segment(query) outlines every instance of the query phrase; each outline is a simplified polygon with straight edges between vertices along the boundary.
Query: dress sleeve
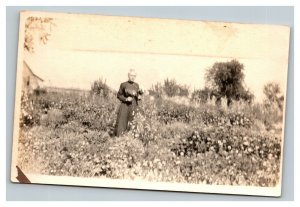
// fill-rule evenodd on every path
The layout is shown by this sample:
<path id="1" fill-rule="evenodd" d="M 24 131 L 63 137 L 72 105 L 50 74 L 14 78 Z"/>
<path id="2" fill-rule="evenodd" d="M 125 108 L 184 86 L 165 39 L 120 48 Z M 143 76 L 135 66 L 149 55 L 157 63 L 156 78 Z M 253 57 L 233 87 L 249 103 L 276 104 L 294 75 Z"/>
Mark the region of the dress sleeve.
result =
<path id="1" fill-rule="evenodd" d="M 124 86 L 125 85 L 121 84 L 119 90 L 117 94 L 117 97 L 120 101 L 125 102 L 126 102 L 126 98 L 124 92 Z"/>
<path id="2" fill-rule="evenodd" d="M 136 87 L 137 96 L 139 93 L 139 84 L 135 83 Z"/>

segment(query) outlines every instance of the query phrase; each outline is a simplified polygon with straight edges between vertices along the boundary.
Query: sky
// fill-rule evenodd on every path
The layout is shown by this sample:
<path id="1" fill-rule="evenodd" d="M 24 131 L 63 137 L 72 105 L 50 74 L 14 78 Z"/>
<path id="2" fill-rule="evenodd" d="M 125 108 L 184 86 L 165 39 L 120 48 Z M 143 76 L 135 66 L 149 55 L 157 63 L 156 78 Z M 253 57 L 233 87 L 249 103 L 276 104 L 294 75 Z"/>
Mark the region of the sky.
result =
<path id="1" fill-rule="evenodd" d="M 174 78 L 178 83 L 187 85 L 192 89 L 199 89 L 205 86 L 204 76 L 206 69 L 212 66 L 216 61 L 229 61 L 235 58 L 244 65 L 245 83 L 254 94 L 258 102 L 263 98 L 263 86 L 269 82 L 277 82 L 284 93 L 287 77 L 289 34 L 289 28 L 284 26 L 246 24 L 166 19 L 88 15 L 35 12 L 31 13 L 25 12 L 24 17 L 30 16 L 53 17 L 55 26 L 51 28 L 49 41 L 45 45 L 38 41 L 34 43 L 35 53 L 24 52 L 24 58 L 34 72 L 36 74 L 45 80 L 45 85 L 58 87 L 90 89 L 92 81 L 102 78 L 111 87 L 117 91 L 121 82 L 127 81 L 127 73 L 131 67 L 137 71 L 137 81 L 142 88 L 147 89 L 152 85 L 167 78 Z"/>

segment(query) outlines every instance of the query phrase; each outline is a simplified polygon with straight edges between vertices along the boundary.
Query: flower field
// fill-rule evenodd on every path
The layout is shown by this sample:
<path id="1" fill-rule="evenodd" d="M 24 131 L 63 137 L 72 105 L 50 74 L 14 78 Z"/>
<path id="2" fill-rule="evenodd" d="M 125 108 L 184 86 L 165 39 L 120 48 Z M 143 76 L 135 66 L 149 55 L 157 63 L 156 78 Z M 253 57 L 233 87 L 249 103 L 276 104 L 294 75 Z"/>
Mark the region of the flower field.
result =
<path id="1" fill-rule="evenodd" d="M 281 127 L 275 127 L 282 123 L 282 118 L 274 111 L 267 110 L 258 104 L 251 104 L 238 103 L 229 108 L 219 107 L 208 103 L 199 105 L 189 104 L 181 104 L 161 98 L 154 99 L 145 95 L 136 113 L 134 121 L 130 125 L 131 130 L 119 138 L 112 136 L 119 103 L 116 97 L 103 98 L 89 94 L 67 93 L 62 90 L 38 95 L 22 96 L 22 116 L 20 122 L 20 135 L 18 149 L 19 153 L 18 164 L 24 172 L 52 175 L 61 175 L 87 177 L 103 177 L 119 179 L 142 179 L 151 181 L 232 185 L 273 186 L 278 184 L 280 175 L 281 143 Z"/>

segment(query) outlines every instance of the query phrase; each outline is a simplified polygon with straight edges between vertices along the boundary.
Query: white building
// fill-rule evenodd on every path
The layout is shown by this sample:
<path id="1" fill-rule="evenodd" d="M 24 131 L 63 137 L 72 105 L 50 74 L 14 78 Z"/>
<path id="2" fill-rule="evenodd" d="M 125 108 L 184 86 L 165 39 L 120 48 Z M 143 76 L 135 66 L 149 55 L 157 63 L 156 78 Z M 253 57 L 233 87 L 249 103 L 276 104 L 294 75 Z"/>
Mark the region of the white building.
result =
<path id="1" fill-rule="evenodd" d="M 23 81 L 22 90 L 26 91 L 27 92 L 31 93 L 37 88 L 41 88 L 43 84 L 44 80 L 35 74 L 34 74 L 32 70 L 26 62 L 27 61 L 23 61 Z"/>

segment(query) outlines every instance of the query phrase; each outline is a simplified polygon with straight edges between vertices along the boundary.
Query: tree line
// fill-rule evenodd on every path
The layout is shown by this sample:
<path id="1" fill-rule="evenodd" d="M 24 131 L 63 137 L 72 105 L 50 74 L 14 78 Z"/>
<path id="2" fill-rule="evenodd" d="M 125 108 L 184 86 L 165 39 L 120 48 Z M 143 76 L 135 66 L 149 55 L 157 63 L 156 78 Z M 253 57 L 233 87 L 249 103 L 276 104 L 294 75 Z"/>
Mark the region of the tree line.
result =
<path id="1" fill-rule="evenodd" d="M 166 79 L 161 83 L 157 83 L 151 86 L 151 87 L 148 91 L 150 95 L 157 98 L 170 97 L 174 97 L 178 96 L 183 97 L 188 97 L 193 101 L 204 103 L 214 98 L 216 106 L 221 104 L 221 99 L 224 98 L 227 100 L 227 105 L 229 108 L 234 101 L 243 101 L 250 104 L 253 102 L 255 96 L 246 85 L 244 80 L 245 76 L 244 71 L 244 65 L 236 60 L 235 59 L 225 62 L 216 62 L 210 67 L 206 69 L 205 76 L 205 88 L 195 90 L 191 93 L 188 86 L 180 84 L 174 79 Z M 281 92 L 279 84 L 274 82 L 270 82 L 265 85 L 263 89 L 264 97 L 264 104 L 267 106 L 276 105 L 282 111 L 284 98 Z M 91 89 L 92 93 L 106 97 L 110 94 L 110 89 L 102 78 L 92 82 Z"/>

